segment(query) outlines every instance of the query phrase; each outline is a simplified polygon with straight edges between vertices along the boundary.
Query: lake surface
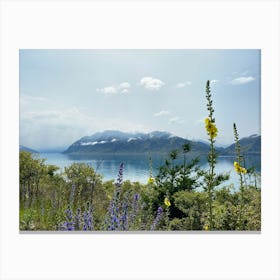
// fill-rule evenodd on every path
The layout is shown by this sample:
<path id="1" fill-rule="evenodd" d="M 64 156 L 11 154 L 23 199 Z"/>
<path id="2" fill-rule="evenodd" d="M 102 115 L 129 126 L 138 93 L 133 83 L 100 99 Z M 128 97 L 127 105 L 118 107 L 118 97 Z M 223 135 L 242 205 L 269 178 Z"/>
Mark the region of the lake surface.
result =
<path id="1" fill-rule="evenodd" d="M 38 157 L 46 159 L 46 163 L 58 166 L 63 173 L 64 168 L 74 163 L 79 163 L 83 162 L 95 168 L 95 171 L 103 176 L 103 180 L 115 180 L 117 177 L 120 164 L 122 161 L 124 164 L 124 180 L 137 181 L 142 183 L 146 183 L 149 176 L 149 155 L 68 155 L 60 153 L 40 153 Z M 217 158 L 216 173 L 226 172 L 230 172 L 230 179 L 221 185 L 228 185 L 233 183 L 237 189 L 239 185 L 239 177 L 234 170 L 233 163 L 235 161 L 235 157 L 221 157 Z M 260 174 L 261 168 L 261 156 L 248 156 L 246 159 L 246 167 L 248 168 L 254 166 Z M 166 157 L 162 155 L 152 156 L 153 175 L 157 175 L 157 168 L 164 163 Z M 206 158 L 201 158 L 199 164 L 204 169 L 208 169 L 208 164 Z M 250 182 L 254 184 L 255 180 L 253 177 Z M 257 186 L 260 186 L 260 182 L 258 182 Z"/>

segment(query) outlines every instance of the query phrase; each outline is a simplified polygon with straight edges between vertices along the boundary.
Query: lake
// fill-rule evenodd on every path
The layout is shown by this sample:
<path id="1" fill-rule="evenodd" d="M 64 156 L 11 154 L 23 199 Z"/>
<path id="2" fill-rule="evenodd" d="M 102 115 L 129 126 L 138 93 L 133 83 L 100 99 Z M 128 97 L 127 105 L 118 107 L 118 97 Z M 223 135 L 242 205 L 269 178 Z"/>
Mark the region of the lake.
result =
<path id="1" fill-rule="evenodd" d="M 149 176 L 149 155 L 68 155 L 60 153 L 40 153 L 38 157 L 46 159 L 46 163 L 58 166 L 62 172 L 65 168 L 73 163 L 79 163 L 83 162 L 93 167 L 97 173 L 101 174 L 104 180 L 115 180 L 118 174 L 119 166 L 122 161 L 124 164 L 124 180 L 137 181 L 142 183 L 146 183 Z M 226 172 L 230 172 L 230 179 L 221 185 L 228 185 L 233 183 L 237 189 L 239 185 L 239 177 L 234 170 L 233 163 L 235 161 L 235 157 L 227 156 L 221 156 L 217 158 L 216 173 Z M 259 174 L 261 170 L 261 156 L 248 156 L 246 159 L 246 167 L 248 168 L 254 166 Z M 157 168 L 162 165 L 166 157 L 162 155 L 152 156 L 153 175 L 157 175 Z M 199 164 L 204 169 L 208 169 L 208 164 L 205 158 L 201 158 Z M 250 183 L 254 184 L 255 179 L 251 177 Z M 260 186 L 260 182 L 258 182 L 257 186 Z"/>

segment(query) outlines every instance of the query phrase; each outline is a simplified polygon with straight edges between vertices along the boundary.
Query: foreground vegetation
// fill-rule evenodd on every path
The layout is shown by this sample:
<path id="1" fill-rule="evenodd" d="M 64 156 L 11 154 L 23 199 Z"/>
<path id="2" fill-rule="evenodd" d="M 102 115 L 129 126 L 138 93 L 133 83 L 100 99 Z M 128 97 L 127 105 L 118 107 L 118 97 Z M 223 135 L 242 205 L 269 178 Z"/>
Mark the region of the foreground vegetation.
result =
<path id="1" fill-rule="evenodd" d="M 229 179 L 229 174 L 216 174 L 215 168 L 217 160 L 217 155 L 215 149 L 215 139 L 218 133 L 215 121 L 209 81 L 206 85 L 206 93 L 208 116 L 205 120 L 205 128 L 209 138 L 210 148 L 208 156 L 209 169 L 205 171 L 199 168 L 197 158 L 193 159 L 189 158 L 191 147 L 187 144 L 183 145 L 181 149 L 171 151 L 164 164 L 159 168 L 154 178 L 152 170 L 152 159 L 150 159 L 150 176 L 146 184 L 142 184 L 125 180 L 125 166 L 121 162 L 116 181 L 112 180 L 104 182 L 99 174 L 91 167 L 83 163 L 75 163 L 68 167 L 61 174 L 58 167 L 46 164 L 44 159 L 37 158 L 30 152 L 20 151 L 20 213 L 19 222 L 20 230 L 49 230 L 120 231 L 161 230 L 165 231 L 182 230 L 261 230 L 261 190 L 257 185 L 251 186 L 246 183 L 248 178 L 254 174 L 254 170 L 246 169 L 239 141 L 239 137 L 236 124 L 233 128 L 233 133 L 236 144 L 236 160 L 233 165 L 240 178 L 240 186 L 229 185 L 223 188 L 219 185 Z M 178 163 L 178 157 L 184 158 Z"/>

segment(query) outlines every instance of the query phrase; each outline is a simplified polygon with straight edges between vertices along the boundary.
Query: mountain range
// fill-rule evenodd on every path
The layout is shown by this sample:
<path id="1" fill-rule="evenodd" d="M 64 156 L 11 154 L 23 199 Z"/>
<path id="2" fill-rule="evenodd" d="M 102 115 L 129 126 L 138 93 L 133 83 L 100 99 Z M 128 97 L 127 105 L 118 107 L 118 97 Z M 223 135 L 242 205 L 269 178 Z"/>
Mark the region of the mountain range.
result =
<path id="1" fill-rule="evenodd" d="M 192 141 L 164 131 L 155 131 L 148 133 L 129 133 L 113 130 L 107 130 L 105 131 L 96 133 L 90 136 L 83 137 L 72 144 L 63 152 L 66 154 L 132 154 L 155 153 L 167 153 L 175 149 L 181 149 L 183 144 L 189 143 L 191 148 L 191 152 L 199 154 L 207 154 L 209 151 L 209 144 L 202 141 Z M 242 152 L 246 154 L 260 154 L 261 150 L 261 135 L 251 135 L 251 136 L 240 139 L 240 144 L 242 148 Z M 235 155 L 235 144 L 232 144 L 227 147 L 215 147 L 219 155 Z"/>

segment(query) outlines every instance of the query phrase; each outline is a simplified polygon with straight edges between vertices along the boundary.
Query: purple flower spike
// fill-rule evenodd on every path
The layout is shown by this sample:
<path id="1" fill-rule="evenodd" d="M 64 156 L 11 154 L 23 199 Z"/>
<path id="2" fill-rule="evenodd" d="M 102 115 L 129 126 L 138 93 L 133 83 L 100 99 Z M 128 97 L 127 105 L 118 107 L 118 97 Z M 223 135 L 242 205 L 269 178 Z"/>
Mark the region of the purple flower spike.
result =
<path id="1" fill-rule="evenodd" d="M 163 216 L 163 208 L 161 207 L 159 207 L 157 211 L 157 215 L 152 224 L 150 230 L 155 230 L 157 225 L 158 225 L 161 220 Z"/>
<path id="2" fill-rule="evenodd" d="M 66 230 L 71 231 L 75 230 L 73 219 L 73 215 L 72 210 L 70 207 L 68 207 L 65 212 L 66 216 L 66 222 L 63 223 L 62 230 Z"/>
<path id="3" fill-rule="evenodd" d="M 92 210 L 93 210 L 91 205 L 88 204 L 88 210 L 87 208 L 84 212 L 84 221 L 83 230 L 85 231 L 90 230 L 94 230 L 93 223 Z"/>
<path id="4" fill-rule="evenodd" d="M 116 186 L 121 186 L 123 182 L 123 177 L 124 167 L 124 163 L 121 163 L 119 169 L 118 177 L 116 183 L 115 182 Z"/>
<path id="5" fill-rule="evenodd" d="M 105 223 L 106 226 L 108 230 L 119 230 L 120 228 L 120 224 L 121 220 L 125 217 L 121 217 L 121 204 L 120 199 L 121 187 L 123 183 L 123 179 L 124 165 L 122 162 L 120 165 L 117 179 L 115 183 L 116 188 L 115 191 L 113 198 L 110 202 Z"/>

